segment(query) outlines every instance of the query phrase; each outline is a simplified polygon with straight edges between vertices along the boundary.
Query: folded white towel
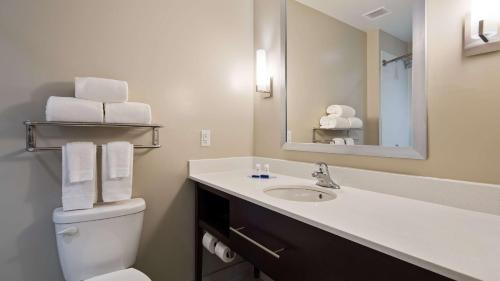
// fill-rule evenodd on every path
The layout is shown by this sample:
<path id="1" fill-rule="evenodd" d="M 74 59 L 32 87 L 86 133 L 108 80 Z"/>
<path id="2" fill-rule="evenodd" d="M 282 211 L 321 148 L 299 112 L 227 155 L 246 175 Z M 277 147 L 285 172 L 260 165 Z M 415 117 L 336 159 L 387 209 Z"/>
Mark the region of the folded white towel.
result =
<path id="1" fill-rule="evenodd" d="M 96 164 L 95 160 L 96 150 L 94 145 L 92 150 L 89 154 L 93 155 L 94 162 L 93 163 L 93 176 L 91 180 L 72 183 L 70 180 L 69 172 L 68 153 L 68 148 L 66 145 L 62 147 L 62 200 L 63 210 L 66 211 L 81 209 L 88 209 L 92 208 L 94 203 L 97 202 L 97 198 L 96 169 Z"/>
<path id="2" fill-rule="evenodd" d="M 102 103 L 93 101 L 85 100 L 69 97 L 57 97 L 53 96 L 48 99 L 46 106 L 46 120 L 49 121 L 81 122 L 103 122 L 104 116 Z"/>
<path id="3" fill-rule="evenodd" d="M 344 145 L 346 144 L 344 139 L 342 138 L 334 138 L 331 143 L 331 144 L 338 145 Z"/>
<path id="4" fill-rule="evenodd" d="M 124 200 L 131 199 L 132 195 L 133 169 L 133 149 L 130 149 L 129 162 L 129 170 L 130 172 L 128 177 L 116 178 L 114 179 L 110 178 L 109 172 L 108 149 L 107 145 L 103 145 L 102 148 L 102 196 L 104 202 L 112 202 Z"/>
<path id="5" fill-rule="evenodd" d="M 108 175 L 110 179 L 122 178 L 130 176 L 130 166 L 131 156 L 133 156 L 133 145 L 128 142 L 112 142 L 107 144 L 107 159 Z"/>
<path id="6" fill-rule="evenodd" d="M 94 172 L 96 160 L 95 145 L 90 142 L 75 142 L 71 143 L 67 143 L 65 146 L 66 148 L 66 165 L 68 177 L 70 183 L 74 183 L 92 180 L 95 176 Z"/>
<path id="7" fill-rule="evenodd" d="M 357 129 L 363 128 L 363 121 L 360 119 L 356 117 L 350 117 L 346 119 L 349 121 L 350 128 Z"/>
<path id="8" fill-rule="evenodd" d="M 126 102 L 128 99 L 128 83 L 124 81 L 100 78 L 88 77 L 75 77 L 75 97 L 82 99 L 97 101 L 102 102 Z"/>
<path id="9" fill-rule="evenodd" d="M 142 103 L 132 102 L 128 102 L 124 103 L 105 103 L 105 123 L 128 123 L 151 124 L 152 118 L 151 109 L 150 105 Z"/>
<path id="10" fill-rule="evenodd" d="M 320 128 L 329 129 L 346 129 L 350 128 L 350 124 L 348 120 L 349 119 L 339 117 L 335 118 L 332 117 L 328 117 L 323 120 L 323 124 L 320 124 Z"/>
<path id="11" fill-rule="evenodd" d="M 328 114 L 332 115 L 332 117 L 342 117 L 346 118 L 349 117 L 353 117 L 357 114 L 356 113 L 355 109 L 349 106 L 345 105 L 329 105 L 326 110 Z"/>
<path id="12" fill-rule="evenodd" d="M 353 138 L 345 138 L 344 141 L 345 139 L 345 144 L 350 146 L 355 145 L 355 142 Z"/>

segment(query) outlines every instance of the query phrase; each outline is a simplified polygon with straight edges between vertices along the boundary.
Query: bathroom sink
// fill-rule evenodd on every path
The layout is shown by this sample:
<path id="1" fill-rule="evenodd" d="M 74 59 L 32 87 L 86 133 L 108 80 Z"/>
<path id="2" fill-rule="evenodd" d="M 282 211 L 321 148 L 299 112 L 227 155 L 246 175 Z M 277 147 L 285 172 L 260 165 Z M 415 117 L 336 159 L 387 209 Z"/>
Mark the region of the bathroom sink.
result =
<path id="1" fill-rule="evenodd" d="M 264 189 L 264 193 L 270 196 L 277 198 L 291 201 L 306 202 L 319 202 L 328 201 L 332 200 L 336 198 L 336 194 L 332 191 L 325 188 L 309 186 L 305 185 L 286 185 L 282 186 L 277 186 L 271 187 Z"/>

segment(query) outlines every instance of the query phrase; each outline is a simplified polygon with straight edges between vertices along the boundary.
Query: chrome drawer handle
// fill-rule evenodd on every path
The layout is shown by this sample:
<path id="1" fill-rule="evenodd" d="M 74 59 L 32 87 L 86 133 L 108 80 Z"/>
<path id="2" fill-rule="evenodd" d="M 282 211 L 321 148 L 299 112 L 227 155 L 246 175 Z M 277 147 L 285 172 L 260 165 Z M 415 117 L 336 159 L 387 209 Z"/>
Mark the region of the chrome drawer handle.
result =
<path id="1" fill-rule="evenodd" d="M 251 238 L 240 232 L 240 230 L 246 229 L 244 228 L 246 227 L 241 227 L 236 229 L 232 227 L 230 227 L 230 230 L 241 237 L 245 239 L 256 246 L 260 248 L 271 255 L 277 259 L 281 258 L 279 257 L 281 256 L 276 253 L 279 253 L 285 250 L 284 248 L 279 249 L 275 251 L 273 251 L 264 246 Z"/>

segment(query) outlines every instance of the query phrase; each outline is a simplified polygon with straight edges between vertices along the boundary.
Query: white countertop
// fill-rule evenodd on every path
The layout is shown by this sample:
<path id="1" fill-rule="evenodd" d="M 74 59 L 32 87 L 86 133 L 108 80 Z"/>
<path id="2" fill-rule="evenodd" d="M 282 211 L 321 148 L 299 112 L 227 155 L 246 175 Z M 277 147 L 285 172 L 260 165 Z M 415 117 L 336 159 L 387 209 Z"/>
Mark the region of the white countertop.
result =
<path id="1" fill-rule="evenodd" d="M 335 200 L 316 203 L 294 202 L 270 197 L 263 192 L 263 188 L 280 185 L 300 184 L 315 185 L 313 180 L 277 174 L 275 179 L 253 179 L 248 177 L 251 171 L 246 169 L 228 171 L 190 173 L 189 178 L 219 190 L 254 203 L 334 234 L 398 258 L 456 280 L 500 280 L 500 216 L 462 209 L 344 186 L 339 190 L 333 191 L 338 195 Z"/>

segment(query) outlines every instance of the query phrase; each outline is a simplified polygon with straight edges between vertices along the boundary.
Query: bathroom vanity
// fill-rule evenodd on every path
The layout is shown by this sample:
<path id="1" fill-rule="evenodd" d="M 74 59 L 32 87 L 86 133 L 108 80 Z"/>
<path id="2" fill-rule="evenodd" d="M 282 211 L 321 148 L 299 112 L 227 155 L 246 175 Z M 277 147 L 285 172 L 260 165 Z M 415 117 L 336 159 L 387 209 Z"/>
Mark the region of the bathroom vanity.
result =
<path id="1" fill-rule="evenodd" d="M 313 164 L 299 164 L 309 167 L 309 172 L 293 164 L 287 168 L 285 163 L 280 169 L 296 176 L 274 173 L 275 179 L 251 179 L 250 175 L 252 164 L 249 157 L 240 159 L 200 160 L 190 161 L 190 178 L 196 182 L 196 280 L 201 280 L 202 258 L 203 247 L 201 243 L 203 233 L 207 231 L 255 266 L 277 281 L 312 280 L 498 280 L 500 272 L 496 265 L 500 257 L 500 243 L 497 238 L 500 233 L 500 216 L 462 209 L 349 187 L 341 182 L 342 188 L 333 192 L 336 196 L 331 200 L 312 202 L 299 202 L 272 197 L 266 192 L 270 187 L 294 185 L 315 188 L 315 180 L 304 175 L 312 172 Z"/>
<path id="2" fill-rule="evenodd" d="M 334 280 L 429 280 L 452 280 L 445 277 L 356 243 L 247 201 L 218 190 L 198 182 L 196 189 L 196 202 L 197 207 L 196 216 L 197 229 L 196 242 L 196 269 L 197 275 L 196 280 L 201 280 L 201 265 L 202 251 L 201 238 L 205 230 L 209 232 L 255 266 L 277 281 Z"/>

